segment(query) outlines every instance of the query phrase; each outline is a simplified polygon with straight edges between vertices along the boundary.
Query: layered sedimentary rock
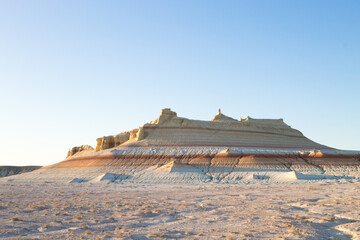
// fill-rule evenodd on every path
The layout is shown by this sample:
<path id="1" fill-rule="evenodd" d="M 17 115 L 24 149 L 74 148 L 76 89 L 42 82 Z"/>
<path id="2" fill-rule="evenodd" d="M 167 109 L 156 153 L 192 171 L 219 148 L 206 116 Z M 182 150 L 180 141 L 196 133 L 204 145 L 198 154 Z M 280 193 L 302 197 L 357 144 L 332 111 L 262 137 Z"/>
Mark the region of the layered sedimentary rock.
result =
<path id="1" fill-rule="evenodd" d="M 285 124 L 282 119 L 255 119 L 248 117 L 244 119 L 237 120 L 226 116 L 219 111 L 217 115 L 210 121 L 189 120 L 185 118 L 177 117 L 177 114 L 169 109 L 162 109 L 160 117 L 144 125 L 138 129 L 111 136 L 106 136 L 97 139 L 96 152 L 120 146 L 135 147 L 145 146 L 162 147 L 169 146 L 173 147 L 186 146 L 212 146 L 217 147 L 221 146 L 230 147 L 265 148 L 280 148 L 303 149 L 330 149 L 330 148 L 314 142 L 303 136 L 301 132 Z"/>
<path id="2" fill-rule="evenodd" d="M 59 173 L 64 173 L 65 169 L 79 170 L 80 175 L 71 175 L 71 171 L 67 172 L 68 180 L 77 182 L 88 181 L 92 179 L 104 179 L 98 176 L 116 176 L 113 181 L 152 181 L 156 179 L 161 182 L 166 180 L 172 182 L 180 181 L 219 182 L 235 182 L 256 179 L 270 180 L 335 178 L 348 177 L 348 179 L 358 179 L 360 175 L 360 152 L 338 150 L 317 143 L 307 138 L 299 131 L 290 127 L 281 119 L 254 119 L 249 117 L 237 120 L 222 114 L 220 109 L 215 117 L 210 121 L 193 120 L 180 117 L 174 112 L 169 109 L 163 109 L 158 118 L 136 129 L 111 136 L 105 136 L 97 139 L 97 145 L 95 149 L 88 146 L 75 147 L 69 153 L 67 158 L 62 162 L 40 169 L 43 174 L 39 178 L 46 176 L 55 176 Z"/>
<path id="3" fill-rule="evenodd" d="M 131 132 L 125 132 L 112 136 L 105 136 L 101 138 L 96 139 L 97 142 L 96 151 L 99 151 L 118 146 L 127 141 L 131 138 L 130 137 Z"/>

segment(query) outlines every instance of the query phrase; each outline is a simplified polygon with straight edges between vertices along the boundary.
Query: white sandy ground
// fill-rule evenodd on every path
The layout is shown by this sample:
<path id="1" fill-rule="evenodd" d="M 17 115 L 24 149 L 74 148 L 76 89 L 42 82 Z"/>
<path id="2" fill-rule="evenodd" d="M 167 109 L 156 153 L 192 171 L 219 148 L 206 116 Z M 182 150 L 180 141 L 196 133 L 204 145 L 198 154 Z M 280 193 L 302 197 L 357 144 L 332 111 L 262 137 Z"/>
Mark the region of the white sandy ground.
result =
<path id="1" fill-rule="evenodd" d="M 188 184 L 157 184 L 93 182 L 77 183 L 36 183 L 4 182 L 0 183 L 0 238 L 11 239 L 159 239 L 360 239 L 360 183 L 330 180 L 323 180 L 315 182 L 305 182 L 270 184 L 261 181 L 248 184 L 216 184 L 212 183 Z"/>

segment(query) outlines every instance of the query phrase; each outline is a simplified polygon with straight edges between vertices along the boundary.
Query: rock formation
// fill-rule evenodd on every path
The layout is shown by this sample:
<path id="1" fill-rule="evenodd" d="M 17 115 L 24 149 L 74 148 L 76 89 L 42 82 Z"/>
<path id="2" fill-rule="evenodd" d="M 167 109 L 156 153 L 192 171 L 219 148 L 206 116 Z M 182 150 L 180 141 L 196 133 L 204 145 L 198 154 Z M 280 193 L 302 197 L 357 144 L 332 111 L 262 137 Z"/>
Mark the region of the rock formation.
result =
<path id="1" fill-rule="evenodd" d="M 215 146 L 238 147 L 273 148 L 317 149 L 330 149 L 330 148 L 314 142 L 304 137 L 302 133 L 285 124 L 282 119 L 255 119 L 248 117 L 239 121 L 222 114 L 220 110 L 216 116 L 210 121 L 189 120 L 185 118 L 177 117 L 177 114 L 169 109 L 163 109 L 159 117 L 137 129 L 111 136 L 106 136 L 97 139 L 96 152 L 120 146 L 152 146 L 156 147 L 163 146 Z M 80 146 L 72 149 L 68 157 L 74 156 L 73 152 L 78 152 L 91 149 L 89 146 Z"/>
<path id="2" fill-rule="evenodd" d="M 339 150 L 314 142 L 307 138 L 299 131 L 284 123 L 283 119 L 255 119 L 248 117 L 244 119 L 237 120 L 221 113 L 220 109 L 211 121 L 192 120 L 180 117 L 170 109 L 163 109 L 158 118 L 136 129 L 111 136 L 105 136 L 97 139 L 97 145 L 95 149 L 87 145 L 73 148 L 64 161 L 41 169 L 42 174 L 37 175 L 38 180 L 47 177 L 61 176 L 68 181 L 81 182 L 103 178 L 98 176 L 117 176 L 111 181 L 155 181 L 186 182 L 190 181 L 207 182 L 239 182 L 257 179 L 278 181 L 282 180 L 335 178 L 360 179 L 360 152 Z"/>
<path id="3" fill-rule="evenodd" d="M 81 153 L 84 154 L 86 152 L 92 152 L 92 150 L 94 150 L 91 146 L 87 145 L 80 145 L 82 146 L 77 146 L 72 148 L 72 149 L 68 151 L 67 158 L 73 156 L 77 155 Z"/>
<path id="4" fill-rule="evenodd" d="M 0 166 L 0 177 L 5 177 L 14 175 L 24 173 L 33 171 L 38 169 L 42 167 L 40 166 Z"/>
<path id="5" fill-rule="evenodd" d="M 213 119 L 210 121 L 219 121 L 224 122 L 228 121 L 232 122 L 236 122 L 237 120 L 227 116 L 221 113 L 221 109 L 219 109 L 217 115 L 215 115 Z"/>

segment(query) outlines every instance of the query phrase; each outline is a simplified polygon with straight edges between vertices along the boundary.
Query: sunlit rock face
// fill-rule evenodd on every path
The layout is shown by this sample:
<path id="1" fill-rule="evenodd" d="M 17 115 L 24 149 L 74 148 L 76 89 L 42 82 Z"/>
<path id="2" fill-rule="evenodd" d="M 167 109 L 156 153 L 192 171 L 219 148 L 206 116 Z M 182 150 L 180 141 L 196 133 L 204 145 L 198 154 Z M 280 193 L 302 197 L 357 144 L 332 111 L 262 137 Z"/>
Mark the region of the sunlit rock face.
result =
<path id="1" fill-rule="evenodd" d="M 192 120 L 180 117 L 170 109 L 163 109 L 158 118 L 136 129 L 110 136 L 98 137 L 96 149 L 86 145 L 73 148 L 65 160 L 56 164 L 42 168 L 37 173 L 42 172 L 35 177 L 35 171 L 30 177 L 42 180 L 48 178 L 61 179 L 72 182 L 93 181 L 104 178 L 98 176 L 114 176 L 113 181 L 164 182 L 224 182 L 235 183 L 245 181 L 283 181 L 321 179 L 330 179 L 344 177 L 354 180 L 360 178 L 360 152 L 354 151 L 344 151 L 331 148 L 312 141 L 304 136 L 300 131 L 292 128 L 281 119 L 254 119 L 250 117 L 238 120 L 224 115 L 220 109 L 211 121 Z"/>
<path id="2" fill-rule="evenodd" d="M 92 152 L 94 150 L 91 146 L 87 145 L 80 145 L 82 146 L 77 146 L 72 148 L 72 149 L 68 151 L 67 158 L 73 156 L 80 154 L 83 154 L 87 152 Z"/>

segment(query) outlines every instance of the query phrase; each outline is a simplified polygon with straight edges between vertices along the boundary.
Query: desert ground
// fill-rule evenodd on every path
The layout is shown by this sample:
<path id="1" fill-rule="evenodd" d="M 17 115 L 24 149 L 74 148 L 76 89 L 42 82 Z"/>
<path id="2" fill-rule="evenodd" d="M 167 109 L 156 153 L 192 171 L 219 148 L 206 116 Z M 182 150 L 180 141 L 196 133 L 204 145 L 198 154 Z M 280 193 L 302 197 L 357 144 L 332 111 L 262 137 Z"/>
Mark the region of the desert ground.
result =
<path id="1" fill-rule="evenodd" d="M 150 184 L 116 183 L 19 183 L 12 182 L 0 183 L 0 238 L 9 239 L 360 239 L 360 204 L 359 183 L 324 180 L 310 183 L 287 183 L 274 185 L 261 183 L 243 184 Z"/>

